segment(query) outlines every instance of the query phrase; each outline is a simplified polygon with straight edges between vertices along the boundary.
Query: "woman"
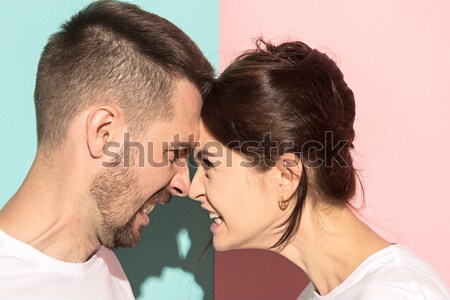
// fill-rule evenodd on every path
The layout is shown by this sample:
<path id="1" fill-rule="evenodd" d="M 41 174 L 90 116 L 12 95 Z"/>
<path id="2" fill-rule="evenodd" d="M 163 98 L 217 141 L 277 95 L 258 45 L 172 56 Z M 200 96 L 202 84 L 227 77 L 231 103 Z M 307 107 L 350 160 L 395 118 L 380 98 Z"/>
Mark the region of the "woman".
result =
<path id="1" fill-rule="evenodd" d="M 355 195 L 358 177 L 351 156 L 355 134 L 353 126 L 355 115 L 355 103 L 353 94 L 335 63 L 324 54 L 300 42 L 285 43 L 277 47 L 259 40 L 256 50 L 245 53 L 239 57 L 222 73 L 202 109 L 201 148 L 194 152 L 200 166 L 192 182 L 190 197 L 201 202 L 202 208 L 208 211 L 212 220 L 213 244 L 217 251 L 248 248 L 269 249 L 284 256 L 304 270 L 312 281 L 298 299 L 427 299 L 450 299 L 446 284 L 431 267 L 419 259 L 407 248 L 391 244 L 379 236 L 355 216 L 350 201 Z"/>

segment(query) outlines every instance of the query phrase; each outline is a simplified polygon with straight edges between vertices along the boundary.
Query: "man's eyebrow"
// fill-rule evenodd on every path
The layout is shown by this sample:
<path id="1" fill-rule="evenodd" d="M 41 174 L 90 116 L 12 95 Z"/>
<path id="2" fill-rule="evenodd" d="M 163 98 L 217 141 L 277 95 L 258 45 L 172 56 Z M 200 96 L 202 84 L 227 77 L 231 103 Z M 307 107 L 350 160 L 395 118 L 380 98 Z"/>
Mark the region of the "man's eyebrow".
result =
<path id="1" fill-rule="evenodd" d="M 191 152 L 194 148 L 194 143 L 190 142 L 172 142 L 171 145 L 171 147 L 176 148 L 174 149 L 184 148 L 188 150 L 188 152 Z"/>

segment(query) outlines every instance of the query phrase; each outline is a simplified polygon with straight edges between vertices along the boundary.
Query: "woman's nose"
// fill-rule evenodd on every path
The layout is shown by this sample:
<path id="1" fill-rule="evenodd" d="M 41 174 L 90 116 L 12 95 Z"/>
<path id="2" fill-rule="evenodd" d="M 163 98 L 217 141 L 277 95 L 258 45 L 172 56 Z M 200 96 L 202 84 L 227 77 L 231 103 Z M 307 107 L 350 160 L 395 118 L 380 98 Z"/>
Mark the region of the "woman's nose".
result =
<path id="1" fill-rule="evenodd" d="M 194 200 L 198 201 L 202 201 L 202 200 L 204 196 L 205 195 L 203 182 L 201 180 L 202 175 L 202 171 L 201 169 L 197 169 L 193 178 L 189 192 L 189 197 Z"/>

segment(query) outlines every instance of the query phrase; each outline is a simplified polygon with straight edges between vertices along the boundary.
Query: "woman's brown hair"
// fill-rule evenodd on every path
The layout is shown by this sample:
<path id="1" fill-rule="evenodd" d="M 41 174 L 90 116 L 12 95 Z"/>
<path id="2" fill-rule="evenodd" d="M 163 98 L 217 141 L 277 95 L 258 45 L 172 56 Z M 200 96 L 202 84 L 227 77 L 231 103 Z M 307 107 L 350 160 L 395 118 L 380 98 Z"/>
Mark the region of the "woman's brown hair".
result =
<path id="1" fill-rule="evenodd" d="M 304 201 L 308 193 L 313 191 L 330 204 L 335 205 L 347 204 L 354 195 L 356 187 L 356 172 L 353 166 L 351 151 L 355 134 L 353 127 L 355 115 L 355 103 L 353 93 L 344 80 L 342 72 L 328 56 L 301 42 L 289 42 L 276 46 L 258 39 L 256 49 L 242 54 L 227 67 L 217 80 L 202 109 L 202 118 L 206 128 L 215 139 L 247 158 L 252 166 L 263 172 L 275 164 L 279 157 L 286 153 L 295 153 L 300 159 L 303 168 L 294 209 L 288 218 L 281 226 L 287 225 L 285 232 L 272 248 L 280 246 L 294 234 L 300 222 Z M 269 136 L 270 147 L 266 142 Z"/>

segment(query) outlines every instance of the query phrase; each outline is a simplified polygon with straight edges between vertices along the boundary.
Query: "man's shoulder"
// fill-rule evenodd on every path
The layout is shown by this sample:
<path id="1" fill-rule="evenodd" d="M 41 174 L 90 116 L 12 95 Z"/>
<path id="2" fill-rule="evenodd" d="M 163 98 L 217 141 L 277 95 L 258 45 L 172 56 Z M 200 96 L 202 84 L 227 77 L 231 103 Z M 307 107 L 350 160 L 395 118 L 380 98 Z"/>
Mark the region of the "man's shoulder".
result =
<path id="1" fill-rule="evenodd" d="M 132 290 L 125 274 L 114 252 L 103 247 L 101 247 L 87 263 L 75 264 L 49 260 L 34 261 L 32 257 L 27 257 L 20 255 L 15 255 L 10 251 L 0 252 L 0 290 L 3 297 L 13 299 L 134 299 Z M 93 286 L 97 287 L 94 289 L 90 288 Z M 53 284 L 48 285 L 49 281 Z"/>
<path id="2" fill-rule="evenodd" d="M 121 292 L 126 295 L 126 299 L 131 298 L 129 299 L 134 299 L 133 293 L 127 277 L 117 257 L 113 251 L 103 246 L 102 245 L 96 253 L 98 264 L 101 264 L 100 268 L 107 268 L 107 272 L 109 276 L 109 280 L 114 281 L 116 285 L 120 286 L 123 291 Z"/>
<path id="3" fill-rule="evenodd" d="M 117 257 L 113 251 L 103 246 L 102 246 L 96 251 L 95 256 L 96 254 L 97 258 L 103 260 L 108 263 L 113 264 L 120 264 Z"/>
<path id="4" fill-rule="evenodd" d="M 103 246 L 101 246 L 99 250 L 96 253 L 97 258 L 100 264 L 103 264 L 108 267 L 110 273 L 114 276 L 122 280 L 124 280 L 128 281 L 126 274 L 125 274 L 120 262 L 117 257 L 113 251 Z"/>

